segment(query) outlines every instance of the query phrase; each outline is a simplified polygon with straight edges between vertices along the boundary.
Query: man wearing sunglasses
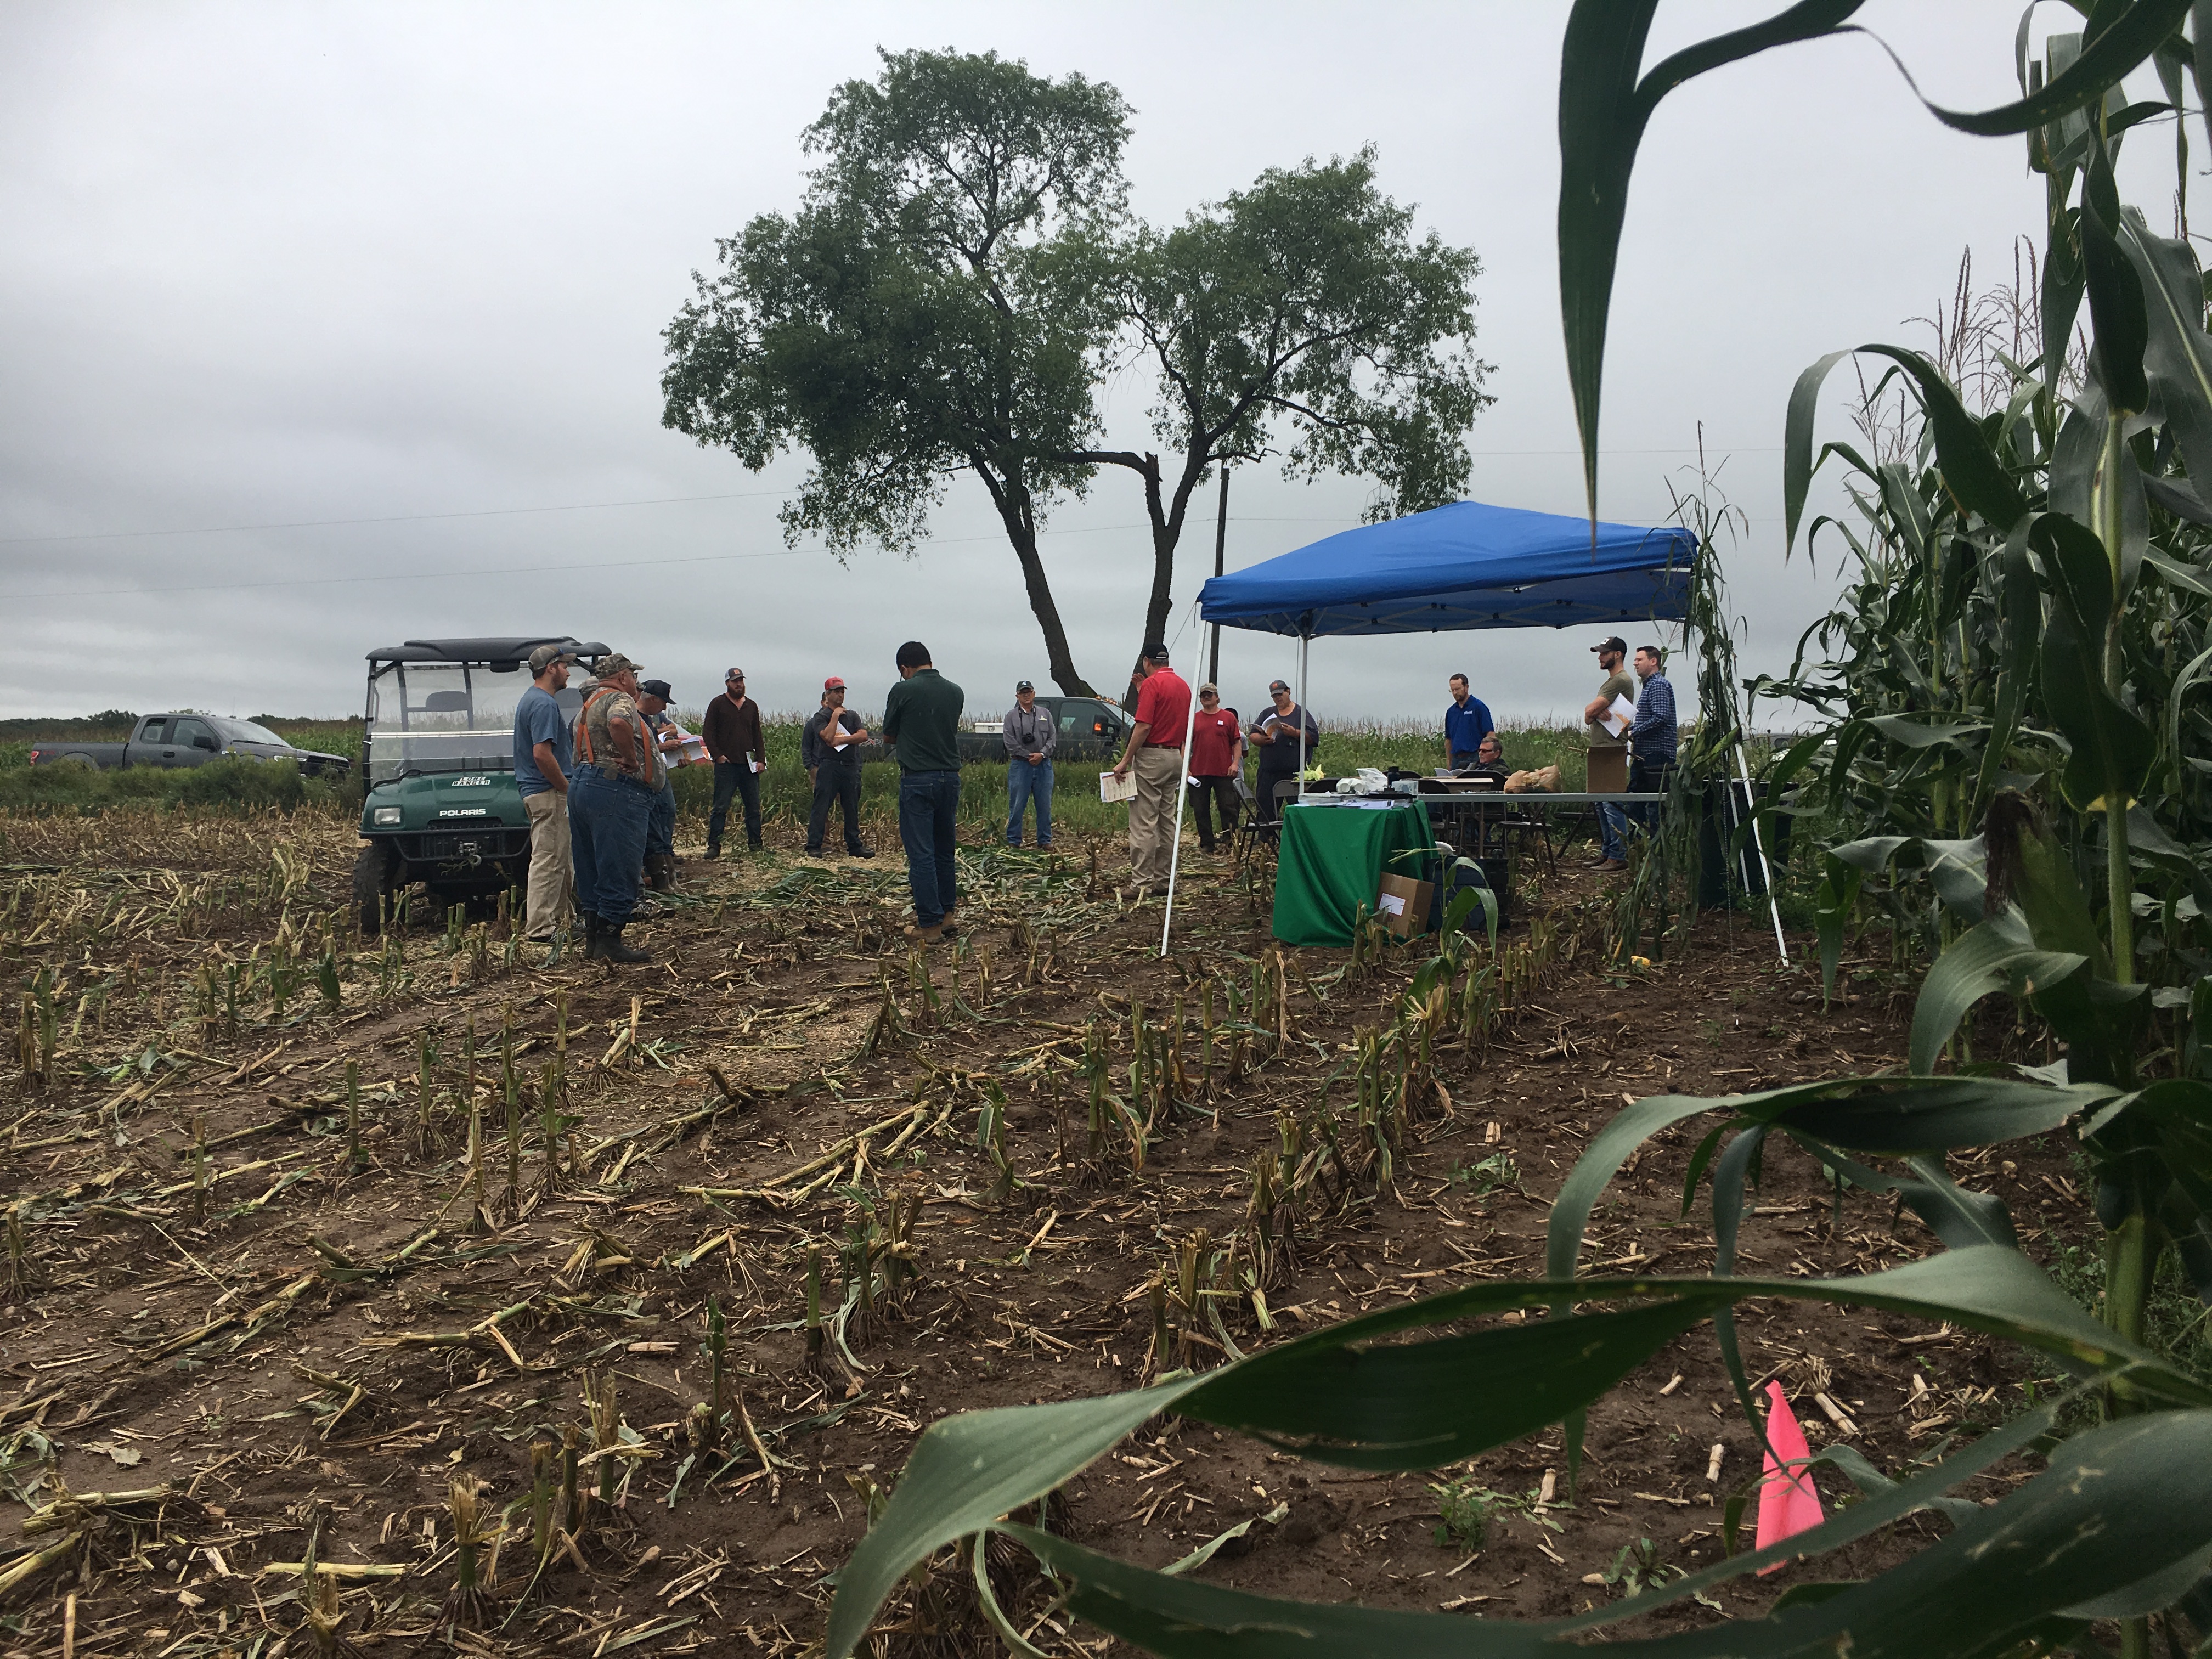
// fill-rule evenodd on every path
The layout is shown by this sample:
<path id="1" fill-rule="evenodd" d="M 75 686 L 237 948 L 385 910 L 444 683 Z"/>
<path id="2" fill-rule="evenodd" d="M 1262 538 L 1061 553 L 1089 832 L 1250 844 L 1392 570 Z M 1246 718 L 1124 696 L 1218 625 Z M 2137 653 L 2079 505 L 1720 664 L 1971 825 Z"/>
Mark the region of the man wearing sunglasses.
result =
<path id="1" fill-rule="evenodd" d="M 744 672 L 734 666 L 726 672 L 724 690 L 710 702 L 702 719 L 701 735 L 714 768 L 714 787 L 708 825 L 706 858 L 719 859 L 721 839 L 733 796 L 742 795 L 747 841 L 751 850 L 762 848 L 763 824 L 759 777 L 766 758 L 759 706 L 747 696 Z"/>

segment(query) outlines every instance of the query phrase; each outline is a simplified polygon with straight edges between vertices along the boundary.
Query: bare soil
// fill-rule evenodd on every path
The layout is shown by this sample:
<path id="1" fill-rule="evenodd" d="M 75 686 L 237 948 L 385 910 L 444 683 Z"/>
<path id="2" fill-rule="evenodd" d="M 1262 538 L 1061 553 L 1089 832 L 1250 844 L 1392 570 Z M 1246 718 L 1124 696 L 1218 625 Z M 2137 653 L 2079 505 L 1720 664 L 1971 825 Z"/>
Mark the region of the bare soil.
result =
<path id="1" fill-rule="evenodd" d="M 342 824 L 117 817 L 0 823 L 0 954 L 19 987 L 51 970 L 59 1056 L 41 1082 L 40 1033 L 0 1083 L 0 1189 L 13 1195 L 23 1252 L 0 1281 L 0 1552 L 82 1538 L 11 1588 L 0 1652 L 246 1656 L 313 1653 L 297 1566 L 313 1543 L 342 1589 L 343 1638 L 362 1650 L 794 1654 L 818 1643 L 833 1572 L 927 1425 L 947 1413 L 1132 1387 L 1154 1362 L 1149 1285 L 1193 1231 L 1234 1235 L 1281 1111 L 1343 1110 L 1354 1034 L 1387 1024 L 1427 944 L 1354 969 L 1343 951 L 1304 951 L 1285 966 L 1293 1039 L 1201 1065 L 1205 987 L 1247 986 L 1271 949 L 1262 890 L 1231 862 L 1191 855 L 1172 956 L 1158 957 L 1161 908 L 1118 895 L 1119 848 L 968 854 L 957 945 L 909 950 L 897 859 L 805 860 L 794 849 L 685 868 L 681 896 L 629 933 L 657 962 L 620 970 L 517 946 L 489 917 L 477 954 L 426 917 L 393 953 L 344 931 L 353 835 Z M 1225 1333 L 1244 1352 L 1365 1310 L 1481 1279 L 1540 1277 L 1549 1200 L 1588 1139 L 1627 1100 L 1657 1092 L 1723 1094 L 1902 1064 L 1909 1000 L 1873 991 L 1823 1007 L 1816 969 L 1779 964 L 1759 918 L 1704 919 L 1687 947 L 1644 973 L 1603 970 L 1600 876 L 1567 871 L 1532 881 L 1550 956 L 1486 1041 L 1437 1053 L 1446 1112 L 1417 1121 L 1389 1189 L 1310 1206 L 1267 1330 L 1238 1302 Z M 1572 1502 L 1558 1430 L 1427 1478 L 1353 1474 L 1169 1419 L 1069 1483 L 1054 1521 L 1092 1547 L 1162 1565 L 1244 1519 L 1262 1518 L 1199 1572 L 1265 1593 L 1484 1616 L 1559 1615 L 1621 1594 L 1620 1553 L 1645 1540 L 1647 1571 L 1705 1565 L 1723 1550 L 1723 1505 L 1758 1469 L 1707 1328 L 1595 1407 Z M 1886 1469 L 2019 1409 L 2021 1361 L 1977 1337 L 1884 1316 L 1752 1304 L 1741 1320 L 1748 1366 L 1783 1380 L 1814 1444 L 1842 1434 Z M 1802 1154 L 1770 1152 L 1741 1255 L 1771 1275 L 1874 1270 L 1932 1248 L 1917 1223 L 1854 1192 L 1840 1207 Z M 1709 1219 L 1680 1209 L 1695 1125 L 1651 1143 L 1594 1217 L 1584 1272 L 1698 1273 L 1712 1263 Z M 1135 1004 L 1168 1022 L 1181 998 L 1183 1089 L 1133 1176 L 1122 1139 L 1092 1164 L 1075 1066 L 1094 1021 L 1122 1074 Z M 850 1343 L 859 1371 L 806 1356 L 805 1263 L 817 1249 L 833 1308 L 850 1231 L 895 1196 L 921 1195 L 911 1278 Z M 533 1576 L 532 1447 L 589 1431 L 586 1378 L 611 1388 L 626 1431 L 621 1498 Z M 1971 1172 L 2008 1199 L 2033 1237 L 2087 1226 L 2059 1149 L 2014 1149 Z M 887 1608 L 880 1651 L 995 1651 L 949 1566 L 930 1595 Z M 459 1480 L 511 1523 L 480 1606 L 446 1616 L 457 1569 L 448 1488 Z M 755 1431 L 694 1447 L 710 1298 L 727 1319 L 727 1388 Z M 1482 1547 L 1437 1535 L 1445 1480 L 1499 1494 Z M 1928 1518 L 1820 1563 L 1822 1578 L 1871 1572 L 1939 1532 Z M 513 1210 L 499 1039 L 507 1018 L 526 1097 Z M 574 1124 L 548 1150 L 535 1109 L 543 1068 L 558 1054 Z M 994 1089 L 1005 1100 L 1011 1195 L 975 1140 Z M 260 978 L 281 938 L 302 974 L 280 1018 Z M 343 1080 L 358 1066 L 366 1166 L 349 1168 Z M 1000 1587 L 1025 1626 L 1048 1603 L 1011 1557 Z M 1724 1591 L 1730 1613 L 1766 1604 L 1797 1569 Z M 1031 1632 L 1052 1652 L 1110 1644 L 1053 1620 Z M 344 976 L 332 1008 L 313 979 L 330 925 Z M 483 1212 L 468 1160 L 471 1097 L 480 1115 Z M 435 1044 L 427 1140 L 419 1078 L 425 1033 Z M 1990 1497 L 2027 1473 L 2008 1465 L 1966 1490 Z M 1716 1616 L 1684 1601 L 1661 1629 Z"/>

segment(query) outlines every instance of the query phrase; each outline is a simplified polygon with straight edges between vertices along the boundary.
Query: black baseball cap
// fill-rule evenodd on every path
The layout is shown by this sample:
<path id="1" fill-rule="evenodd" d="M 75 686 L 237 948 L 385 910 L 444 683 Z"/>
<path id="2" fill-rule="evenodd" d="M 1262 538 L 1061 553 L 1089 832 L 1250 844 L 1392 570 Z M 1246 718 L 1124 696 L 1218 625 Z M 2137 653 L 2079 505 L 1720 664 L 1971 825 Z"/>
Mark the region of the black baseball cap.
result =
<path id="1" fill-rule="evenodd" d="M 1156 642 L 1147 647 L 1144 654 L 1145 660 L 1155 663 L 1168 663 L 1170 659 L 1169 650 L 1164 642 Z"/>
<path id="2" fill-rule="evenodd" d="M 657 697 L 665 702 L 672 701 L 672 689 L 668 682 L 663 678 L 641 681 L 639 689 L 641 693 Z"/>
<path id="3" fill-rule="evenodd" d="M 1628 650 L 1625 640 L 1617 635 L 1608 636 L 1589 648 L 1594 653 L 1615 652 L 1625 655 Z"/>
<path id="4" fill-rule="evenodd" d="M 1022 679 L 1018 682 L 1015 689 L 1018 693 L 1024 691 L 1034 691 L 1034 686 L 1032 682 L 1027 679 Z"/>

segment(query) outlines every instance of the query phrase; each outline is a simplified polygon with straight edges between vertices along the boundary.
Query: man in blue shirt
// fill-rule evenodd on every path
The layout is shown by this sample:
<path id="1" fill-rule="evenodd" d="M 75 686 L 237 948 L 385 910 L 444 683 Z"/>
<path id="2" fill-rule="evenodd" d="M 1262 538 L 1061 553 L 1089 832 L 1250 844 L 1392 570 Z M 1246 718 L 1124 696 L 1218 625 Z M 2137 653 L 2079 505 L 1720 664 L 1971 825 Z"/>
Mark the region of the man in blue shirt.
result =
<path id="1" fill-rule="evenodd" d="M 1476 764 L 1483 738 L 1496 729 L 1490 711 L 1485 703 L 1471 696 L 1467 675 L 1454 672 L 1449 682 L 1452 701 L 1444 713 L 1443 722 L 1448 767 L 1454 770 Z"/>
<path id="2" fill-rule="evenodd" d="M 526 901 L 526 933 L 532 940 L 550 941 L 566 923 L 573 894 L 573 867 L 567 797 L 573 760 L 573 741 L 568 716 L 556 699 L 567 686 L 572 657 L 554 643 L 537 646 L 527 660 L 533 684 L 519 699 L 515 711 L 513 744 L 514 776 L 531 827 L 531 849 Z"/>

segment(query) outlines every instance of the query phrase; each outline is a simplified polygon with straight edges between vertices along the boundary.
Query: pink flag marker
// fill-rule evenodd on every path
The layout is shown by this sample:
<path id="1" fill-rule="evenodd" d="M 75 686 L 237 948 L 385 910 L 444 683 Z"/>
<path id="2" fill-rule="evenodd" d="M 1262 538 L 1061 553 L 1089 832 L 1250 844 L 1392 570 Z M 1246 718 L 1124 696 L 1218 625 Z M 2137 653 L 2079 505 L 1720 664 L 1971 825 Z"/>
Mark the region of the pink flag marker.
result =
<path id="1" fill-rule="evenodd" d="M 1758 1496 L 1755 1546 L 1760 1549 L 1820 1525 L 1825 1515 L 1805 1462 L 1810 1455 L 1807 1441 L 1778 1382 L 1768 1382 L 1769 1408 L 1765 1427 L 1768 1444 Z M 1760 1570 L 1761 1576 L 1780 1570 L 1785 1563 L 1778 1562 Z"/>

